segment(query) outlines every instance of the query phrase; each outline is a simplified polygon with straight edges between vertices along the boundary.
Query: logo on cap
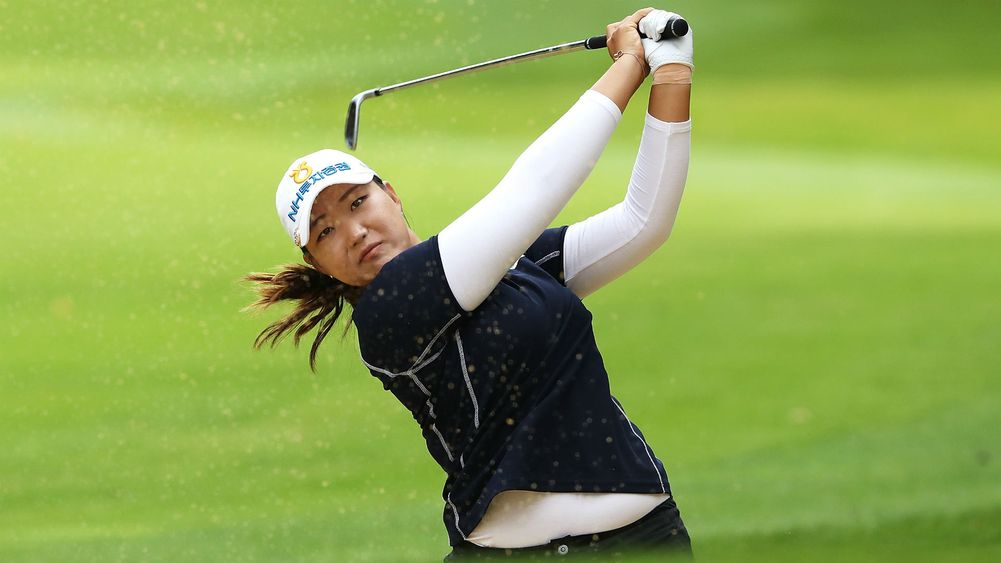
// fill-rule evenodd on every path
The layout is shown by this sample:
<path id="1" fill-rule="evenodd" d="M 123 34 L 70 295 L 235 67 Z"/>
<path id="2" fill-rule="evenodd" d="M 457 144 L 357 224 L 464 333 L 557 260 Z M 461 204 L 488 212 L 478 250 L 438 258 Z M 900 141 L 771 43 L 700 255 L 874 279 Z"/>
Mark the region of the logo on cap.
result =
<path id="1" fill-rule="evenodd" d="M 351 166 L 346 162 L 341 162 L 326 166 L 321 170 L 314 173 L 308 163 L 304 160 L 287 176 L 300 186 L 293 192 L 286 217 L 294 223 L 297 219 L 301 203 L 305 200 L 305 196 L 317 182 L 329 177 L 333 176 L 339 172 L 344 172 L 352 170 Z M 297 232 L 294 236 L 295 243 L 300 246 L 301 241 Z"/>
<path id="2" fill-rule="evenodd" d="M 297 168 L 295 168 L 289 176 L 297 184 L 301 184 L 312 175 L 312 169 L 306 161 L 302 161 Z"/>

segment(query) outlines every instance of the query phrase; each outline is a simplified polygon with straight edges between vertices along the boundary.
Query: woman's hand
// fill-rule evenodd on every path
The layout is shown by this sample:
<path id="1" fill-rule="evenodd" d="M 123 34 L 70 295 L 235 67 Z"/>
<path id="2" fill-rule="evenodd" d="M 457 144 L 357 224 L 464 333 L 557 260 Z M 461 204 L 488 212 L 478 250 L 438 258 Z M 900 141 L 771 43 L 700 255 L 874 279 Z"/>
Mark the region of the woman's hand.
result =
<path id="1" fill-rule="evenodd" d="M 693 63 L 693 32 L 690 25 L 688 33 L 682 37 L 662 38 L 660 32 L 675 13 L 661 10 L 651 10 L 640 20 L 639 29 L 647 38 L 641 41 L 652 76 L 652 84 L 648 109 L 649 115 L 662 121 L 678 123 L 690 120 L 690 105 Z"/>
<path id="2" fill-rule="evenodd" d="M 647 38 L 640 40 L 651 72 L 655 72 L 661 66 L 667 64 L 682 64 L 693 70 L 693 31 L 690 25 L 687 35 L 677 38 L 673 37 L 661 40 L 661 31 L 666 25 L 671 17 L 682 17 L 678 14 L 658 9 L 659 10 L 648 10 L 646 15 L 642 17 L 638 27 Z"/>
<path id="3" fill-rule="evenodd" d="M 649 7 L 637 11 L 631 15 L 618 22 L 613 23 L 606 26 L 607 47 L 610 55 L 616 61 L 619 57 L 633 55 L 643 68 L 644 76 L 650 71 L 645 59 L 643 46 L 638 29 L 639 22 L 649 13 L 655 9 Z"/>

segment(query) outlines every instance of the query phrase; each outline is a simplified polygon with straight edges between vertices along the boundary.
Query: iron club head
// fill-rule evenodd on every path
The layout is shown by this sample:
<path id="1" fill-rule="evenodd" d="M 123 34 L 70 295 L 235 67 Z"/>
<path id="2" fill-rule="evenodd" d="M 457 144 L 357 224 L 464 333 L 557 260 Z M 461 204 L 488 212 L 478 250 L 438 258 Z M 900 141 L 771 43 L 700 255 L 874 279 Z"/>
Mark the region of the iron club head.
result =
<path id="1" fill-rule="evenodd" d="M 350 150 L 355 150 L 357 146 L 360 120 L 360 108 L 365 99 L 378 95 L 378 89 L 372 89 L 360 93 L 353 97 L 349 104 L 345 127 L 345 140 L 347 145 Z"/>

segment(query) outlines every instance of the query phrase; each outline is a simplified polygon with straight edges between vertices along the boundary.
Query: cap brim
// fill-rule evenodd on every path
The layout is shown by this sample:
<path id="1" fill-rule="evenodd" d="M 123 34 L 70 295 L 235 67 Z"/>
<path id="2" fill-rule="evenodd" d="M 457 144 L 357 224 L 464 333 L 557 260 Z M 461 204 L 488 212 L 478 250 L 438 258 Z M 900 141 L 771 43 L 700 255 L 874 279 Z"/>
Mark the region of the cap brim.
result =
<path id="1" fill-rule="evenodd" d="M 311 208 L 317 196 L 325 189 L 331 186 L 341 184 L 366 184 L 372 181 L 375 175 L 372 171 L 358 173 L 356 176 L 346 175 L 340 175 L 329 177 L 312 185 L 307 193 L 303 196 L 303 200 L 299 207 L 299 211 L 295 225 L 295 243 L 304 248 L 309 241 L 309 231 Z"/>

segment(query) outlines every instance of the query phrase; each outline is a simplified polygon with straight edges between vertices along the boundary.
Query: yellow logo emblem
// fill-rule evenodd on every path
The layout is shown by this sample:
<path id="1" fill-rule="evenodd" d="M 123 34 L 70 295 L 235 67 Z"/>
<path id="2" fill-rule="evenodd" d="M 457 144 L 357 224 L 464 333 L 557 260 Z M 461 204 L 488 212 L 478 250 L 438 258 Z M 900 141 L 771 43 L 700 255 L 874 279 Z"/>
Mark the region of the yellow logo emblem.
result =
<path id="1" fill-rule="evenodd" d="M 312 168 L 308 165 L 306 161 L 302 161 L 297 168 L 295 168 L 289 176 L 296 184 L 301 184 L 307 180 L 313 173 Z"/>

